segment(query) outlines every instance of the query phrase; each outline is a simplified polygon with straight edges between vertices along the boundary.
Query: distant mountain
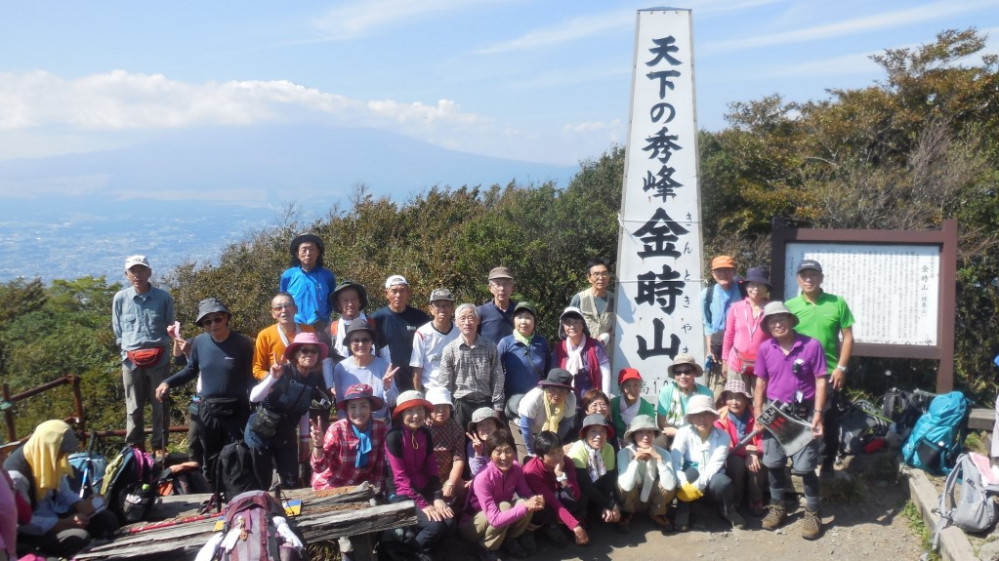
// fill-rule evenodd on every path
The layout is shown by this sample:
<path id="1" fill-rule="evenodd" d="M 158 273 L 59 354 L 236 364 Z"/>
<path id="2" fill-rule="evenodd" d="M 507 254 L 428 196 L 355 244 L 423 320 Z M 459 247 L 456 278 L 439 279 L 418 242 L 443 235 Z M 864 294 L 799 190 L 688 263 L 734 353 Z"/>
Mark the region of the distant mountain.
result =
<path id="1" fill-rule="evenodd" d="M 401 135 L 371 129 L 312 126 L 209 127 L 167 134 L 146 142 L 115 150 L 0 162 L 0 282 L 16 277 L 71 278 L 86 274 L 106 274 L 119 279 L 122 261 L 128 253 L 145 252 L 161 272 L 185 259 L 210 260 L 225 245 L 241 238 L 250 229 L 273 225 L 284 206 L 293 202 L 306 220 L 323 214 L 338 200 L 345 206 L 355 184 L 365 183 L 372 194 L 403 200 L 434 185 L 451 187 L 554 181 L 564 187 L 579 168 L 493 158 L 448 150 Z"/>

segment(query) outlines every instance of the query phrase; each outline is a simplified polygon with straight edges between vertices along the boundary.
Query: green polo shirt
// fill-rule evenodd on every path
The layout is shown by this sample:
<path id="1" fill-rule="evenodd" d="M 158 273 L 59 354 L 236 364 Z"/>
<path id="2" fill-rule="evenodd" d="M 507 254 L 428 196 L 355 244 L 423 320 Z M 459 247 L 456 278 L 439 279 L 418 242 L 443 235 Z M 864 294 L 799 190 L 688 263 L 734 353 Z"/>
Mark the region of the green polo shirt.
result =
<path id="1" fill-rule="evenodd" d="M 841 330 L 851 327 L 855 322 L 854 318 L 845 300 L 841 297 L 822 292 L 814 305 L 808 302 L 800 292 L 798 296 L 785 302 L 786 306 L 799 320 L 798 325 L 794 328 L 796 332 L 817 339 L 821 344 L 826 356 L 828 370 L 830 374 L 838 364 L 839 336 Z"/>

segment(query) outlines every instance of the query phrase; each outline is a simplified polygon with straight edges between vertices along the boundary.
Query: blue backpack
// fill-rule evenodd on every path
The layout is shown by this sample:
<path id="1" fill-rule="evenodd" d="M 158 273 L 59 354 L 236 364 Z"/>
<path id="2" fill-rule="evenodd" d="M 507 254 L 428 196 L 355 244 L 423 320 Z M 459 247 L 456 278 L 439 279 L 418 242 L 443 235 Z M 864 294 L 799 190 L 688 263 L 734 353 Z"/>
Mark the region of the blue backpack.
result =
<path id="1" fill-rule="evenodd" d="M 967 431 L 968 401 L 962 392 L 954 391 L 947 394 L 937 396 L 931 402 L 927 411 L 919 418 L 902 449 L 903 458 L 906 464 L 936 475 L 944 475 L 950 472 L 961 452 Z"/>

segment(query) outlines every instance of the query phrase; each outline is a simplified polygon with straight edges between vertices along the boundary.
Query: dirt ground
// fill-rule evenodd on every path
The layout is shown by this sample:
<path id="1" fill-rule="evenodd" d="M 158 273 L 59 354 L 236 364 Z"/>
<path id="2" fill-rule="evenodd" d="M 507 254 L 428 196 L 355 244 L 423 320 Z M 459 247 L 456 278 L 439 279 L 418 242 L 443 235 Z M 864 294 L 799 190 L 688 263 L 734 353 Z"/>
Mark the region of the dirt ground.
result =
<path id="1" fill-rule="evenodd" d="M 605 525 L 598 525 L 590 530 L 591 542 L 586 548 L 573 545 L 560 549 L 543 539 L 538 539 L 539 551 L 528 560 L 567 560 L 592 561 L 609 559 L 625 561 L 654 559 L 760 561 L 833 559 L 837 561 L 918 560 L 922 554 L 920 539 L 909 529 L 908 520 L 900 513 L 909 498 L 908 485 L 904 480 L 897 481 L 892 469 L 891 456 L 887 453 L 858 458 L 842 468 L 836 480 L 823 479 L 822 536 L 813 542 L 800 538 L 800 520 L 804 508 L 794 509 L 786 524 L 776 532 L 761 530 L 760 519 L 746 516 L 747 530 L 734 530 L 709 506 L 694 505 L 690 531 L 683 533 L 663 533 L 642 515 L 637 515 L 629 533 L 625 534 Z M 471 559 L 465 546 L 457 539 L 448 544 L 440 559 Z"/>

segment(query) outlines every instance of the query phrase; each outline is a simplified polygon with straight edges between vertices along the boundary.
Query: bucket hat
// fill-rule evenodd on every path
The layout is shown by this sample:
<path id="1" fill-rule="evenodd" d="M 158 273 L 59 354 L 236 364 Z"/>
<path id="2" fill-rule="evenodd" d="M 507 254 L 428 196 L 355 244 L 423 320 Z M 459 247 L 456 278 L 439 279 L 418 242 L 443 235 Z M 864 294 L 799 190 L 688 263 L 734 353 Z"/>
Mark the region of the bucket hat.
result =
<path id="1" fill-rule="evenodd" d="M 224 304 L 217 298 L 207 298 L 199 301 L 198 315 L 195 323 L 200 325 L 206 316 L 213 313 L 224 313 L 231 318 L 231 314 Z"/>
<path id="2" fill-rule="evenodd" d="M 727 394 L 740 394 L 751 400 L 752 397 L 744 381 L 739 376 L 730 376 L 725 385 L 721 395 L 722 400 L 727 400 L 728 398 Z"/>
<path id="3" fill-rule="evenodd" d="M 357 293 L 360 301 L 360 310 L 363 310 L 367 308 L 369 302 L 366 290 L 362 285 L 346 280 L 345 280 L 336 287 L 330 295 L 330 303 L 333 310 L 337 313 L 343 313 L 339 306 L 337 299 L 338 295 L 345 290 L 353 288 Z"/>
<path id="4" fill-rule="evenodd" d="M 428 388 L 425 398 L 433 405 L 448 405 L 453 407 L 453 401 L 452 396 L 449 390 L 443 386 Z"/>
<path id="5" fill-rule="evenodd" d="M 570 306 L 564 309 L 559 318 L 558 334 L 561 339 L 565 339 L 567 336 L 564 330 L 562 323 L 563 320 L 569 317 L 577 317 L 583 321 L 582 326 L 583 331 L 586 336 L 590 336 L 589 330 L 586 324 L 585 318 L 581 310 L 578 307 Z"/>
<path id="6" fill-rule="evenodd" d="M 526 301 L 521 301 L 516 304 L 513 311 L 513 315 L 515 316 L 521 311 L 526 311 L 530 313 L 533 317 L 536 322 L 538 316 L 537 312 L 536 307 L 532 302 Z"/>
<path id="7" fill-rule="evenodd" d="M 770 278 L 769 271 L 763 267 L 753 267 L 748 270 L 745 278 L 740 281 L 740 285 L 751 282 L 755 282 L 763 284 L 771 291 L 773 287 Z"/>
<path id="8" fill-rule="evenodd" d="M 632 420 L 623 436 L 623 440 L 626 442 L 630 441 L 633 434 L 640 431 L 655 431 L 657 434 L 660 430 L 655 421 L 650 415 L 636 415 Z"/>
<path id="9" fill-rule="evenodd" d="M 687 409 L 684 418 L 689 421 L 690 416 L 705 412 L 709 412 L 713 414 L 717 417 L 719 412 L 713 407 L 712 397 L 701 394 L 697 394 L 690 397 L 687 403 Z"/>
<path id="10" fill-rule="evenodd" d="M 487 407 L 480 407 L 473 412 L 471 419 L 466 427 L 468 433 L 474 434 L 476 425 L 481 422 L 487 419 L 494 419 L 498 427 L 502 427 L 503 423 L 501 421 L 497 412 L 491 408 Z"/>
<path id="11" fill-rule="evenodd" d="M 538 383 L 538 386 L 543 387 L 551 387 L 570 390 L 571 392 L 572 374 L 561 368 L 552 368 L 549 372 L 546 378 Z"/>
<path id="12" fill-rule="evenodd" d="M 782 301 L 774 301 L 767 303 L 764 307 L 762 324 L 769 334 L 768 319 L 771 317 L 779 315 L 789 315 L 792 319 L 792 328 L 797 326 L 799 320 L 788 308 Z"/>
<path id="13" fill-rule="evenodd" d="M 584 439 L 586 431 L 589 427 L 596 426 L 604 427 L 607 431 L 607 439 L 609 443 L 614 437 L 614 428 L 608 424 L 606 417 L 600 414 L 591 414 L 584 417 L 579 433 L 580 439 Z"/>
<path id="14" fill-rule="evenodd" d="M 393 411 L 393 419 L 398 419 L 403 411 L 416 407 L 423 407 L 428 416 L 433 410 L 433 405 L 430 401 L 426 400 L 422 392 L 415 390 L 408 390 L 400 393 L 396 400 L 396 405 Z"/>
<path id="15" fill-rule="evenodd" d="M 346 391 L 344 396 L 337 401 L 337 409 L 346 410 L 347 401 L 361 399 L 366 399 L 370 402 L 372 411 L 376 411 L 382 409 L 385 404 L 384 400 L 379 397 L 373 395 L 373 389 L 367 384 L 358 383 L 350 386 Z"/>
<path id="16" fill-rule="evenodd" d="M 344 339 L 348 342 L 353 334 L 362 331 L 367 332 L 371 337 L 373 341 L 376 337 L 376 331 L 369 325 L 367 321 L 352 321 L 345 332 Z"/>
<path id="17" fill-rule="evenodd" d="M 294 354 L 300 347 L 307 345 L 313 345 L 319 347 L 319 362 L 322 362 L 328 355 L 328 346 L 318 338 L 316 334 L 311 332 L 303 332 L 297 334 L 292 342 L 285 348 L 284 357 L 286 360 L 291 361 Z"/>
<path id="18" fill-rule="evenodd" d="M 689 365 L 695 368 L 696 372 L 696 377 L 703 375 L 703 369 L 692 355 L 688 354 L 678 354 L 674 359 L 673 363 L 667 368 L 667 372 L 670 377 L 675 377 L 675 367 L 679 365 Z"/>

